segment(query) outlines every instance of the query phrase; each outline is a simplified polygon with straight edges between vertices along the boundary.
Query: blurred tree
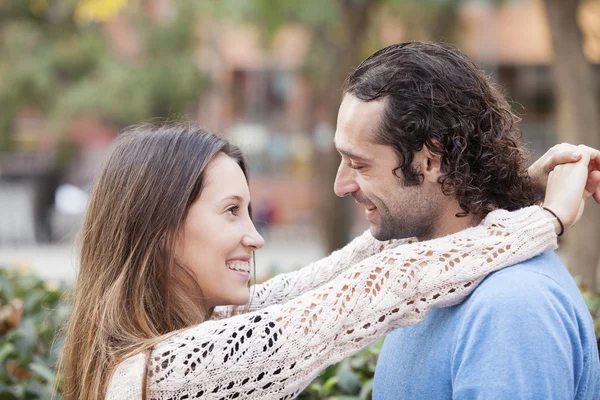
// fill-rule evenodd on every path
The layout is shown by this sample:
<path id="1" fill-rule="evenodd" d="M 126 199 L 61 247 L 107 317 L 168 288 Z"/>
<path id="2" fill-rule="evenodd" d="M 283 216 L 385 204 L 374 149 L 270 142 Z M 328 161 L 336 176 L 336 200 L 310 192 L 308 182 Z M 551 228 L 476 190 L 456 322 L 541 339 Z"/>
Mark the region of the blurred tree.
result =
<path id="1" fill-rule="evenodd" d="M 262 26 L 267 35 L 272 34 L 285 23 L 297 23 L 307 27 L 312 34 L 312 40 L 304 71 L 310 82 L 313 92 L 313 116 L 325 114 L 327 121 L 334 127 L 341 98 L 341 87 L 348 74 L 366 57 L 381 47 L 380 29 L 383 16 L 391 13 L 409 27 L 409 33 L 418 32 L 425 39 L 453 40 L 458 26 L 458 10 L 461 0 L 340 0 L 324 2 L 320 0 L 290 0 L 285 2 L 274 0 L 258 0 L 244 3 L 234 0 L 222 0 L 210 12 L 221 18 L 232 18 Z M 318 172 L 319 194 L 321 200 L 321 220 L 329 252 L 341 247 L 348 242 L 352 218 L 352 199 L 337 199 L 332 192 L 333 183 L 339 161 L 339 157 L 333 146 L 329 149 L 316 149 L 315 168 Z M 315 119 L 307 123 L 307 131 L 313 130 L 319 121 Z"/>
<path id="2" fill-rule="evenodd" d="M 382 4 L 382 0 L 357 1 L 353 0 L 341 0 L 328 12 L 322 13 L 322 6 L 313 5 L 314 36 L 307 67 L 313 79 L 314 98 L 319 102 L 315 106 L 323 110 L 334 128 L 341 97 L 341 88 L 345 79 L 368 53 L 364 51 L 375 9 Z M 340 159 L 332 143 L 328 150 L 322 149 L 315 158 L 315 169 L 318 173 L 319 191 L 322 199 L 321 220 L 329 252 L 342 247 L 348 243 L 352 221 L 352 203 L 350 198 L 339 198 L 333 195 L 333 185 Z"/>
<path id="3" fill-rule="evenodd" d="M 312 89 L 313 106 L 312 121 L 307 121 L 306 131 L 312 131 L 319 122 L 314 116 L 324 114 L 327 122 L 334 126 L 341 97 L 341 87 L 348 74 L 367 56 L 381 47 L 380 30 L 383 18 L 391 16 L 400 21 L 406 29 L 406 36 L 418 40 L 437 40 L 455 42 L 460 32 L 459 6 L 467 0 L 336 0 L 332 1 L 310 0 L 257 0 L 251 1 L 224 0 L 210 3 L 197 3 L 202 15 L 211 15 L 220 19 L 231 19 L 252 23 L 262 28 L 268 38 L 284 24 L 296 23 L 306 27 L 312 34 L 312 42 L 303 71 L 308 78 Z M 341 247 L 348 242 L 352 220 L 352 199 L 338 199 L 331 192 L 339 160 L 336 150 L 332 148 L 316 150 L 315 164 L 321 201 L 321 220 L 329 252 Z M 121 0 L 80 0 L 80 8 L 86 7 L 86 14 L 98 19 L 106 18 L 106 10 L 117 10 L 126 4 Z M 486 0 L 496 6 L 505 0 Z"/>
<path id="4" fill-rule="evenodd" d="M 600 100 L 598 96 L 598 84 L 590 63 L 586 60 L 583 50 L 582 34 L 577 22 L 577 14 L 583 1 L 580 0 L 544 0 L 555 54 L 554 65 L 554 87 L 558 108 L 557 112 L 558 134 L 561 141 L 572 143 L 582 143 L 600 149 Z M 580 222 L 566 238 L 567 242 L 566 250 L 569 269 L 573 275 L 582 277 L 585 285 L 595 291 L 597 268 L 600 257 L 600 207 L 588 206 Z"/>
<path id="5" fill-rule="evenodd" d="M 106 21 L 116 16 L 121 10 L 127 6 L 128 0 L 81 0 L 78 4 L 75 13 L 76 20 L 89 22 L 92 21 Z"/>
<path id="6" fill-rule="evenodd" d="M 234 0 L 225 0 L 220 2 L 211 10 L 212 14 L 220 18 L 252 23 L 262 28 L 268 39 L 285 23 L 296 23 L 308 28 L 312 35 L 312 40 L 303 71 L 311 87 L 312 108 L 315 112 L 311 113 L 312 120 L 306 121 L 305 132 L 313 131 L 318 124 L 326 122 L 333 130 L 341 97 L 341 86 L 347 75 L 365 56 L 364 48 L 373 12 L 384 0 L 341 0 L 324 2 L 320 0 L 292 0 L 283 2 L 274 0 L 258 0 L 244 3 Z M 325 144 L 315 149 L 314 168 L 319 189 L 321 222 L 327 245 L 329 251 L 342 247 L 348 242 L 351 223 L 351 200 L 335 198 L 332 188 L 339 160 L 331 138 L 329 147 Z"/>
<path id="7" fill-rule="evenodd" d="M 55 239 L 50 225 L 56 188 L 63 182 L 69 163 L 75 159 L 78 152 L 66 133 L 73 122 L 81 118 L 90 118 L 117 129 L 151 118 L 165 118 L 194 111 L 205 82 L 196 64 L 195 52 L 197 45 L 195 0 L 181 0 L 166 19 L 159 21 L 149 12 L 115 14 L 126 1 L 111 5 L 109 0 L 87 1 L 103 7 L 99 12 L 92 8 L 80 8 L 76 0 L 6 0 L 0 3 L 0 125 L 0 152 L 33 150 L 38 158 L 54 157 L 48 165 L 33 171 L 23 169 L 15 172 L 21 179 L 30 181 L 34 188 L 33 210 L 36 238 L 40 243 Z M 50 143 L 15 141 L 15 132 L 18 116 L 32 112 L 43 120 L 44 129 L 54 135 Z M 98 23 L 91 20 L 91 16 L 101 16 L 107 20 Z"/>
<path id="8" fill-rule="evenodd" d="M 78 9 L 77 1 L 7 0 L 0 5 L 0 117 L 0 150 L 11 149 L 15 118 L 26 107 L 40 111 L 59 135 L 72 120 L 83 115 L 92 115 L 118 127 L 135 123 L 145 119 L 181 114 L 193 110 L 205 82 L 195 64 L 196 36 L 195 24 L 196 18 L 194 0 L 178 1 L 173 18 L 158 24 L 146 13 L 124 14 L 123 18 L 130 28 L 129 33 L 134 36 L 134 51 L 131 55 L 118 50 L 124 41 L 131 40 L 110 32 L 109 21 L 102 23 L 88 22 L 83 16 L 96 15 L 91 8 Z M 101 15 L 107 18 L 115 13 L 116 7 L 107 7 L 107 0 L 95 2 L 106 7 Z M 76 13 L 80 13 L 82 22 L 75 21 Z"/>

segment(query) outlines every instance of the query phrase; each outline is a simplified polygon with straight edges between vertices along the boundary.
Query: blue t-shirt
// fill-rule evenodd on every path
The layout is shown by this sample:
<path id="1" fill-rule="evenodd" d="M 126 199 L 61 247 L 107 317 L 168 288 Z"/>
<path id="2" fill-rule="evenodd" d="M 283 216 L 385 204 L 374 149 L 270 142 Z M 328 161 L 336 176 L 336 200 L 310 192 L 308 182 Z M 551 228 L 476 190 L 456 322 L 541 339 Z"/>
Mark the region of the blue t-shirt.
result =
<path id="1" fill-rule="evenodd" d="M 420 399 L 488 399 L 561 399 L 600 400 L 600 362 L 591 316 L 574 281 L 558 257 L 551 251 L 529 260 L 491 274 L 480 285 L 463 303 L 452 307 L 432 310 L 426 320 L 416 326 L 398 329 L 386 337 L 376 369 L 373 398 L 377 400 Z"/>

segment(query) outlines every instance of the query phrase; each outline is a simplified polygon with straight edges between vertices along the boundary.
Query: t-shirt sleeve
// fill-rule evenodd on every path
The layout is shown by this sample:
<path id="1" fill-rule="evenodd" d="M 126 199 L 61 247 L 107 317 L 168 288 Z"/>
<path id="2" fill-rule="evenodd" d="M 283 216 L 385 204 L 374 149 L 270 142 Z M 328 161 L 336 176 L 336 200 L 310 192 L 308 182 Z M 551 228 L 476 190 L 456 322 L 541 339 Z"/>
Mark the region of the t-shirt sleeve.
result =
<path id="1" fill-rule="evenodd" d="M 453 399 L 461 400 L 482 399 L 561 399 L 574 398 L 580 372 L 584 365 L 584 358 L 575 309 L 560 287 L 549 277 L 533 279 L 534 271 L 520 271 L 511 275 L 501 271 L 485 282 L 466 304 L 467 308 L 456 338 L 452 361 L 452 377 Z"/>

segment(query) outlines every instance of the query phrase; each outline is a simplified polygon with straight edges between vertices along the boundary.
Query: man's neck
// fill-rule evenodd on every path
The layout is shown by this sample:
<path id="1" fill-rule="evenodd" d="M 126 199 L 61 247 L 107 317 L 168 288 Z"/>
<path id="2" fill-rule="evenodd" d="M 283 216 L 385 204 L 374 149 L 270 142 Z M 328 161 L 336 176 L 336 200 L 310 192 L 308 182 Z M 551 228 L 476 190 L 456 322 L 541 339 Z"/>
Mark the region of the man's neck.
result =
<path id="1" fill-rule="evenodd" d="M 445 236 L 459 232 L 463 230 L 480 224 L 483 219 L 484 218 L 478 215 L 468 214 L 462 217 L 458 217 L 455 215 L 465 212 L 457 203 L 453 202 L 447 207 L 445 207 L 442 213 L 439 217 L 438 222 L 431 233 L 431 234 L 426 237 L 418 237 L 419 241 L 429 240 Z"/>

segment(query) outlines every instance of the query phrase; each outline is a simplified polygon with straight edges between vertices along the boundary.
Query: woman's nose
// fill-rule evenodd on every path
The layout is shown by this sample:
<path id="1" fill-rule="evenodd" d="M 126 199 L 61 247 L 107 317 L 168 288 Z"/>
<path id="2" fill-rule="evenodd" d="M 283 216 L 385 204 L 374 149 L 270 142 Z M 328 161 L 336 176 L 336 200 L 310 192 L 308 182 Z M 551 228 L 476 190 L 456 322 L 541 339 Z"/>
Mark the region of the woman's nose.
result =
<path id="1" fill-rule="evenodd" d="M 250 247 L 257 250 L 263 247 L 265 242 L 263 237 L 259 234 L 253 223 L 250 231 L 244 236 L 242 240 L 242 244 L 246 247 Z"/>

